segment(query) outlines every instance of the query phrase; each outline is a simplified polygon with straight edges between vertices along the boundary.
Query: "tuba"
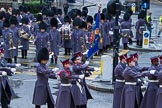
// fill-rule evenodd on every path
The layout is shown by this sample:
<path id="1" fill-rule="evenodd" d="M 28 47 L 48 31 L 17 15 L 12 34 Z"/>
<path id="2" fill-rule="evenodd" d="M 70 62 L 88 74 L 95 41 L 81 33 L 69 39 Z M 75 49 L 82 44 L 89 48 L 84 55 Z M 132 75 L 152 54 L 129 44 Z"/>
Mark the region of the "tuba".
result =
<path id="1" fill-rule="evenodd" d="M 7 50 L 12 50 L 17 48 L 14 46 L 14 44 L 12 34 L 13 33 L 9 33 L 9 44 L 10 48 Z"/>
<path id="2" fill-rule="evenodd" d="M 22 29 L 20 29 L 19 32 L 20 38 L 28 40 L 28 33 L 27 33 Z"/>

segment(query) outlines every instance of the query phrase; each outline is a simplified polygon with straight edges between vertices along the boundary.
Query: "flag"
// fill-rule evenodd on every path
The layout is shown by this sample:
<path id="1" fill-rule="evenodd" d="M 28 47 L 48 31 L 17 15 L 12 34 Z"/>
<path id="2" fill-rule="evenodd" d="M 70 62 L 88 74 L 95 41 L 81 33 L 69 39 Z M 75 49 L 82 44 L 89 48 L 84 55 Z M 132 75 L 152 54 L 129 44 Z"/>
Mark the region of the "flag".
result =
<path id="1" fill-rule="evenodd" d="M 91 37 L 91 42 L 92 40 L 91 46 L 88 51 L 87 55 L 88 59 L 95 54 L 98 50 L 99 49 L 98 46 L 100 38 L 99 33 L 100 31 L 99 30 L 100 16 L 100 12 L 99 10 L 96 18 L 95 25 L 93 28 L 93 31 Z"/>

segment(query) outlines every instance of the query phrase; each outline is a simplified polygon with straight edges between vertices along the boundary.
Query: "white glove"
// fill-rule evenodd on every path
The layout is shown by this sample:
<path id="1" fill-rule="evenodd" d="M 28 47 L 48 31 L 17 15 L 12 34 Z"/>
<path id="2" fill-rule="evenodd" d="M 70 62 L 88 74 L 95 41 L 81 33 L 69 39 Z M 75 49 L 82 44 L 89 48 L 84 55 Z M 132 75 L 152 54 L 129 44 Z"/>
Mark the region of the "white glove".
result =
<path id="1" fill-rule="evenodd" d="M 59 68 L 54 68 L 51 70 L 55 72 L 59 71 Z"/>
<path id="2" fill-rule="evenodd" d="M 86 76 L 84 75 L 79 75 L 79 78 L 82 79 Z"/>
<path id="3" fill-rule="evenodd" d="M 4 45 L 4 42 L 1 42 L 1 45 Z"/>
<path id="4" fill-rule="evenodd" d="M 11 68 L 11 70 L 14 74 L 16 71 L 16 69 L 15 68 Z"/>
<path id="5" fill-rule="evenodd" d="M 95 72 L 96 71 L 100 71 L 100 68 L 94 67 Z"/>
<path id="6" fill-rule="evenodd" d="M 20 64 L 15 64 L 16 67 L 20 67 L 22 65 Z"/>
<path id="7" fill-rule="evenodd" d="M 85 64 L 88 65 L 89 65 L 90 61 L 86 61 Z"/>
<path id="8" fill-rule="evenodd" d="M 155 74 L 156 70 L 152 70 L 151 69 L 150 74 Z"/>
<path id="9" fill-rule="evenodd" d="M 88 51 L 87 49 L 87 51 L 82 54 L 84 55 L 88 54 L 89 49 Z"/>
<path id="10" fill-rule="evenodd" d="M 7 74 L 4 70 L 2 73 L 2 76 L 7 76 Z"/>

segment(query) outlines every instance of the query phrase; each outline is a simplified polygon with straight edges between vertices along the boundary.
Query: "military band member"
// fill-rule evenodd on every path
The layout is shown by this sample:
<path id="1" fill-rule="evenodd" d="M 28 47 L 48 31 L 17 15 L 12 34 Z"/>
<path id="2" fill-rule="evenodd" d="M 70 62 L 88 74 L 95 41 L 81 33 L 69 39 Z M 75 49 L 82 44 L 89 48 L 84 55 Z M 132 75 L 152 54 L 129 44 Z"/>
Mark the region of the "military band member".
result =
<path id="1" fill-rule="evenodd" d="M 87 11 L 83 10 L 81 13 L 81 19 L 82 21 L 86 21 L 87 17 Z"/>
<path id="2" fill-rule="evenodd" d="M 122 94 L 121 99 L 121 103 L 120 108 L 139 108 L 142 100 L 140 94 L 141 96 L 141 94 L 138 88 L 137 83 L 138 78 L 144 77 L 146 73 L 144 72 L 145 73 L 140 73 L 140 72 L 133 69 L 135 65 L 134 59 L 131 55 L 128 59 L 127 57 L 128 68 L 127 66 L 123 73 L 123 78 L 124 76 L 125 83 Z"/>
<path id="3" fill-rule="evenodd" d="M 13 35 L 13 39 L 14 47 L 16 47 L 16 49 L 13 49 L 13 52 L 14 62 L 17 63 L 18 49 L 19 43 L 20 41 L 19 30 L 17 26 L 18 25 L 18 21 L 16 16 L 12 16 L 10 19 L 10 25 L 11 23 L 10 28 L 12 31 Z"/>
<path id="4" fill-rule="evenodd" d="M 70 59 L 65 59 L 67 60 L 61 61 L 61 62 L 63 66 L 63 69 L 58 73 L 60 78 L 61 82 L 59 89 L 59 91 L 57 97 L 56 104 L 56 108 L 75 108 L 74 99 L 72 96 L 71 85 L 72 87 L 71 82 L 74 80 L 80 79 L 84 78 L 84 75 L 73 75 L 73 74 L 70 69 L 71 65 L 70 61 L 68 60 Z M 64 104 L 62 103 L 63 101 L 64 103 Z"/>
<path id="5" fill-rule="evenodd" d="M 123 18 L 124 20 L 123 22 L 122 20 L 121 26 L 120 24 L 122 38 L 123 48 L 124 49 L 128 49 L 128 46 L 127 45 L 129 41 L 129 38 L 132 38 L 131 33 L 131 26 L 132 26 L 130 22 L 129 21 L 130 17 L 129 13 L 125 13 Z"/>
<path id="6" fill-rule="evenodd" d="M 82 51 L 82 46 L 81 39 L 83 36 L 83 30 L 79 28 L 81 28 L 81 24 L 82 22 L 79 18 L 75 18 L 73 22 L 73 27 L 74 27 L 72 31 L 71 39 L 72 45 L 72 52 L 74 53 L 80 51 Z"/>
<path id="7" fill-rule="evenodd" d="M 39 64 L 36 69 L 37 75 L 37 80 L 36 80 L 34 92 L 33 97 L 33 102 L 32 102 L 35 106 L 35 108 L 41 108 L 41 105 L 45 105 L 47 103 L 48 108 L 55 108 L 54 101 L 54 100 L 52 96 L 48 81 L 49 76 L 55 76 L 55 73 L 53 73 L 57 70 L 53 69 L 49 69 L 46 64 L 48 63 L 49 57 L 49 52 L 47 48 L 41 48 L 38 53 L 37 55 L 37 59 L 39 63 Z"/>
<path id="8" fill-rule="evenodd" d="M 147 84 L 147 89 L 144 95 L 144 97 L 141 103 L 140 108 L 155 108 L 156 104 L 156 96 L 159 86 L 158 81 L 159 83 L 158 78 L 158 77 L 152 74 L 148 73 L 146 76 L 148 77 L 149 81 L 148 86 Z M 159 71 L 159 57 L 152 57 L 151 60 L 151 66 L 149 67 L 149 71 L 154 70 Z"/>
<path id="9" fill-rule="evenodd" d="M 114 88 L 113 104 L 113 108 L 120 108 L 121 96 L 123 90 L 124 84 L 125 86 L 125 81 L 123 75 L 123 71 L 125 70 L 127 62 L 126 60 L 127 58 L 127 54 L 123 54 L 125 55 L 121 55 L 119 56 L 120 62 L 116 67 L 114 71 L 116 80 Z"/>
<path id="10" fill-rule="evenodd" d="M 58 26 L 58 22 L 56 18 L 52 18 L 51 21 L 51 26 L 52 28 L 49 32 L 50 40 L 49 38 L 50 42 L 50 49 L 54 54 L 51 59 L 51 63 L 53 63 L 55 59 L 55 64 L 57 64 L 58 57 L 59 53 L 59 47 L 61 43 L 60 39 L 61 41 L 61 36 L 59 31 L 57 30 Z"/>
<path id="11" fill-rule="evenodd" d="M 34 43 L 36 46 L 36 55 L 37 55 L 40 49 L 45 47 L 46 48 L 47 48 L 50 46 L 48 45 L 49 41 L 49 33 L 46 32 L 47 27 L 46 23 L 42 21 L 39 25 L 39 30 L 41 31 L 37 33 Z"/>
<path id="12" fill-rule="evenodd" d="M 70 55 L 71 49 L 72 48 L 71 43 L 71 28 L 72 30 L 71 25 L 71 20 L 69 16 L 65 16 L 64 19 L 65 24 L 62 25 L 61 30 L 62 40 L 63 46 L 65 49 L 65 54 L 63 55 Z"/>
<path id="13" fill-rule="evenodd" d="M 23 18 L 22 19 L 22 25 L 20 29 L 22 31 L 19 31 L 23 33 L 20 33 L 21 43 L 21 44 L 23 47 L 21 49 L 22 59 L 27 59 L 27 50 L 29 50 L 29 39 L 31 35 L 31 33 L 29 27 L 27 26 L 29 23 L 29 19 L 25 17 Z"/>
<path id="14" fill-rule="evenodd" d="M 9 27 L 10 27 L 10 22 L 7 20 L 5 20 L 3 24 L 4 30 L 3 28 L 2 34 L 4 41 L 4 57 L 8 63 L 12 63 L 13 53 L 13 49 L 14 49 L 13 46 L 14 48 L 13 41 L 13 33 Z M 11 47 L 13 48 L 12 50 Z"/>

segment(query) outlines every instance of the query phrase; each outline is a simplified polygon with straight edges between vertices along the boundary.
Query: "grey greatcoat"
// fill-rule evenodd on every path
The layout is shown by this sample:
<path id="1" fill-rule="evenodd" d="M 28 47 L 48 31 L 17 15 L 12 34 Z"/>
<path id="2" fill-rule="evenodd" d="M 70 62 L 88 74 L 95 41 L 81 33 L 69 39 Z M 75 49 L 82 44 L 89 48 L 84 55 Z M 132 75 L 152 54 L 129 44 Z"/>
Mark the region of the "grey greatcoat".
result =
<path id="1" fill-rule="evenodd" d="M 17 27 L 11 27 L 11 29 L 13 34 L 13 38 L 14 46 L 17 48 L 13 50 L 13 56 L 16 57 L 18 56 L 18 46 L 20 41 L 19 30 Z"/>
<path id="2" fill-rule="evenodd" d="M 136 86 L 137 78 L 143 77 L 145 74 L 146 73 L 142 73 L 135 71 L 133 68 L 135 67 L 131 67 L 129 66 L 124 70 L 123 75 L 123 76 L 125 80 L 125 82 L 131 83 L 135 83 L 133 84 L 127 84 L 125 83 L 123 90 L 121 99 L 121 103 L 120 108 L 139 108 L 142 100 L 141 97 L 141 92 L 140 94 L 138 86 Z"/>
<path id="3" fill-rule="evenodd" d="M 49 34 L 46 32 L 40 32 L 38 33 L 37 33 L 34 43 L 36 46 L 36 55 L 38 53 L 41 48 L 48 48 L 49 46 L 48 47 L 49 38 Z"/>
<path id="4" fill-rule="evenodd" d="M 73 53 L 81 51 L 82 53 L 82 46 L 81 39 L 83 36 L 83 30 L 81 29 L 74 29 L 73 28 L 71 37 L 72 47 L 72 51 Z"/>
<path id="5" fill-rule="evenodd" d="M 100 23 L 100 38 L 102 38 L 102 42 L 99 42 L 99 49 L 103 49 L 103 47 L 106 47 L 107 43 L 107 29 L 106 31 L 107 25 L 105 21 L 104 23 Z"/>
<path id="6" fill-rule="evenodd" d="M 2 31 L 2 35 L 4 39 L 4 58 L 8 58 L 6 59 L 11 58 L 13 58 L 13 50 L 9 50 L 11 47 L 10 43 L 9 45 L 10 42 L 8 41 L 12 41 L 13 43 L 13 39 L 11 38 L 10 40 L 9 35 L 12 35 L 13 38 L 13 34 L 11 30 L 9 29 L 5 29 Z"/>
<path id="7" fill-rule="evenodd" d="M 131 23 L 128 21 L 123 21 L 120 26 L 122 38 L 122 43 L 125 44 L 123 43 L 128 43 L 129 39 L 129 38 L 133 37 L 131 35 Z"/>
<path id="8" fill-rule="evenodd" d="M 156 95 L 159 87 L 158 82 L 158 77 L 149 73 L 147 73 L 148 78 L 150 81 L 148 84 L 147 89 L 145 93 L 144 97 L 141 103 L 140 108 L 155 108 L 156 102 Z M 150 65 L 152 66 L 148 69 L 151 70 L 158 70 L 159 67 L 158 66 Z M 151 82 L 154 81 L 156 82 Z"/>
<path id="9" fill-rule="evenodd" d="M 84 80 L 83 79 L 77 80 L 76 79 L 72 81 L 72 89 L 71 87 L 72 91 L 72 97 L 73 95 L 75 105 L 86 105 L 87 103 L 87 99 L 86 90 L 84 84 Z M 83 71 L 89 66 L 84 64 L 83 65 L 79 64 L 74 64 L 72 67 L 72 68 L 74 75 L 80 75 L 84 74 Z"/>
<path id="10" fill-rule="evenodd" d="M 60 72 L 59 73 L 59 74 L 61 82 L 58 93 L 56 103 L 56 108 L 75 108 L 74 99 L 72 96 L 71 83 L 72 80 L 75 79 L 79 79 L 79 76 L 77 75 L 72 75 L 72 73 L 69 68 L 65 68 Z"/>
<path id="11" fill-rule="evenodd" d="M 54 51 L 54 55 L 57 56 L 59 55 L 59 47 L 61 43 L 61 38 L 60 33 L 57 29 L 53 30 L 55 29 L 51 29 L 49 32 L 50 48 L 53 53 Z"/>
<path id="12" fill-rule="evenodd" d="M 37 79 L 35 85 L 33 97 L 33 104 L 38 105 L 45 105 L 47 102 L 47 97 L 49 96 L 52 103 L 54 104 L 54 100 L 52 96 L 48 81 L 49 76 L 55 76 L 53 73 L 53 71 L 47 67 L 47 66 L 43 64 L 39 64 L 37 67 L 36 71 L 37 73 Z"/>
<path id="13" fill-rule="evenodd" d="M 140 41 L 142 41 L 143 37 L 144 36 L 140 33 L 146 29 L 142 27 L 146 26 L 145 25 L 145 20 L 143 19 L 138 19 L 138 21 L 137 21 L 135 26 L 136 30 L 136 39 Z"/>
<path id="14" fill-rule="evenodd" d="M 117 82 L 116 80 L 114 88 L 113 104 L 113 108 L 120 108 L 121 95 L 123 90 L 123 88 L 125 84 L 125 82 L 124 81 L 122 82 Z M 120 81 L 124 80 L 124 78 L 122 75 L 125 68 L 126 68 L 126 64 L 124 64 L 120 62 L 116 67 L 114 72 L 115 74 L 115 78 L 118 80 L 122 80 Z"/>
<path id="15" fill-rule="evenodd" d="M 28 26 L 22 26 L 20 29 L 24 30 L 27 35 L 27 37 L 23 38 L 22 36 L 21 39 L 21 45 L 24 47 L 20 48 L 24 50 L 29 50 L 29 39 L 31 35 L 31 34 L 30 30 Z"/>

